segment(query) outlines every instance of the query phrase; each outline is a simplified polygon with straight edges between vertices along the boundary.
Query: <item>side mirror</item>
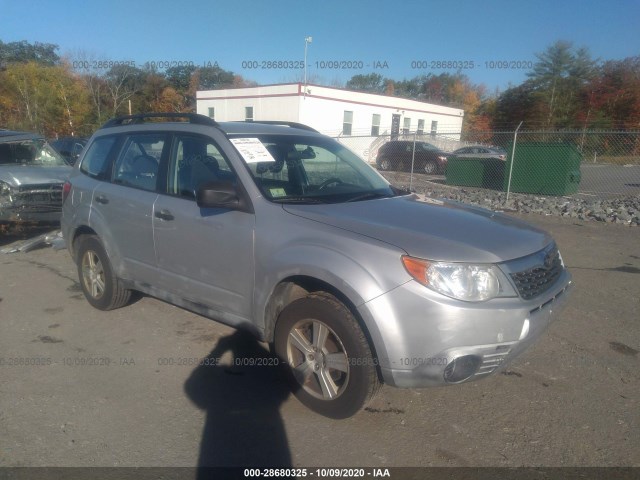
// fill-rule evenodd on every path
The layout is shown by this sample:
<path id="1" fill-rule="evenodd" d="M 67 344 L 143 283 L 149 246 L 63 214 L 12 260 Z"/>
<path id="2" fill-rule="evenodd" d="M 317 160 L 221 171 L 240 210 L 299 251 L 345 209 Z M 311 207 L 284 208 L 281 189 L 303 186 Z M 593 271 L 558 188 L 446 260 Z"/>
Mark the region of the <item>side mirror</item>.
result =
<path id="1" fill-rule="evenodd" d="M 202 184 L 198 189 L 196 193 L 196 199 L 198 207 L 203 208 L 223 208 L 251 212 L 251 208 L 247 208 L 247 204 L 242 193 L 234 183 L 226 181 L 210 181 Z"/>

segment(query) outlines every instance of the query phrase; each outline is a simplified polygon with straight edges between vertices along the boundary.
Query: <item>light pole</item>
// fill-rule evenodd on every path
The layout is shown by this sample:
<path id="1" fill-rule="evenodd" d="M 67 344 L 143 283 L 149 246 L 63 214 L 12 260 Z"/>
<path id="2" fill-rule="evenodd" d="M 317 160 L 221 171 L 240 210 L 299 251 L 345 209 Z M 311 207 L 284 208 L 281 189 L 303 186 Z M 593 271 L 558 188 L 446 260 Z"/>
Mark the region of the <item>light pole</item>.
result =
<path id="1" fill-rule="evenodd" d="M 307 89 L 307 49 L 309 44 L 312 43 L 312 36 L 307 36 L 309 37 L 305 37 L 304 62 L 304 97 L 306 97 Z"/>

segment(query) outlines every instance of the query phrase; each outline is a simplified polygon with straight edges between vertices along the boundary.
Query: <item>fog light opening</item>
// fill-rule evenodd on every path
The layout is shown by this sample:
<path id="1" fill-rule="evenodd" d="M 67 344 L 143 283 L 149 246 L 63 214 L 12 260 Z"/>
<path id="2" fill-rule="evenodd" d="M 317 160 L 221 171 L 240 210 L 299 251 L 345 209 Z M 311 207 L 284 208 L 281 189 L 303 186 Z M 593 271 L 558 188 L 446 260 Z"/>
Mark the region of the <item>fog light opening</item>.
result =
<path id="1" fill-rule="evenodd" d="M 481 358 L 473 355 L 467 355 L 465 356 L 457 357 L 445 367 L 443 376 L 445 381 L 449 383 L 458 383 L 466 380 L 475 374 L 481 363 Z"/>

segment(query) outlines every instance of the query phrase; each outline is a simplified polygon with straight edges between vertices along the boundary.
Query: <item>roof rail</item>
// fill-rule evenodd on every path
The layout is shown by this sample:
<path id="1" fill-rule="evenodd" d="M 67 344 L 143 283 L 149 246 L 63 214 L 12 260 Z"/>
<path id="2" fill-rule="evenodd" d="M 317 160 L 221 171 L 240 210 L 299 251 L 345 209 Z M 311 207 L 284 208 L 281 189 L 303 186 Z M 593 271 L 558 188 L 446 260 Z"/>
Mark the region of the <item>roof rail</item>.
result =
<path id="1" fill-rule="evenodd" d="M 105 128 L 117 126 L 139 124 L 145 124 L 145 119 L 152 118 L 179 118 L 188 119 L 188 122 L 192 124 L 215 126 L 217 127 L 218 123 L 206 116 L 192 113 L 145 113 L 141 114 L 122 116 L 111 119 L 104 124 L 101 128 Z"/>
<path id="2" fill-rule="evenodd" d="M 304 124 L 296 122 L 284 121 L 279 121 L 257 120 L 250 120 L 243 123 L 255 123 L 262 124 L 279 125 L 288 126 L 292 128 L 296 128 L 300 129 L 314 132 L 319 133 L 316 129 Z"/>

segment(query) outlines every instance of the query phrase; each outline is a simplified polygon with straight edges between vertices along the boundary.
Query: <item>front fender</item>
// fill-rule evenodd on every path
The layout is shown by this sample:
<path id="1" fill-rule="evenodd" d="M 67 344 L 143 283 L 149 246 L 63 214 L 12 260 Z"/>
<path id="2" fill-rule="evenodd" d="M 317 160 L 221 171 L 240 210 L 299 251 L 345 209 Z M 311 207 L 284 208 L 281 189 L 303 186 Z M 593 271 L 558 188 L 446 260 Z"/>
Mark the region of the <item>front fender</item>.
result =
<path id="1" fill-rule="evenodd" d="M 359 238 L 357 242 L 353 242 L 342 236 L 339 247 L 327 238 L 319 238 L 312 242 L 308 240 L 296 245 L 285 245 L 270 254 L 267 262 L 257 262 L 255 300 L 255 323 L 266 332 L 270 332 L 272 324 L 276 319 L 267 317 L 274 311 L 268 309 L 269 302 L 281 283 L 295 277 L 304 277 L 326 283 L 345 296 L 355 308 L 354 314 L 362 319 L 376 350 L 383 348 L 380 328 L 372 315 L 360 315 L 360 307 L 409 280 L 409 275 L 405 272 L 400 259 L 404 252 L 400 250 L 372 239 Z"/>

